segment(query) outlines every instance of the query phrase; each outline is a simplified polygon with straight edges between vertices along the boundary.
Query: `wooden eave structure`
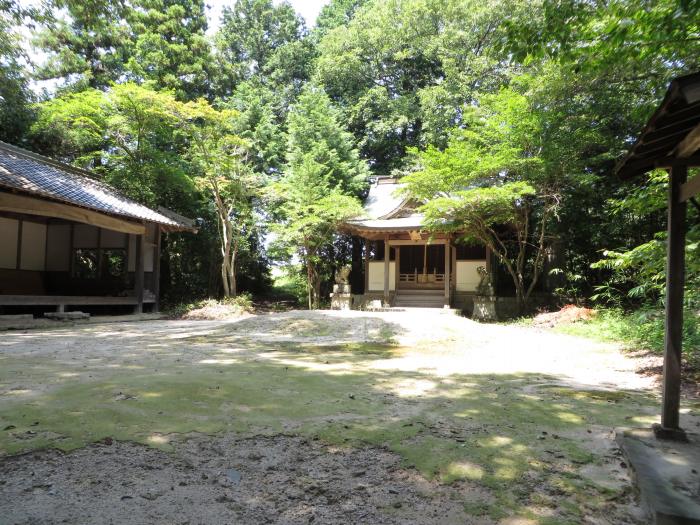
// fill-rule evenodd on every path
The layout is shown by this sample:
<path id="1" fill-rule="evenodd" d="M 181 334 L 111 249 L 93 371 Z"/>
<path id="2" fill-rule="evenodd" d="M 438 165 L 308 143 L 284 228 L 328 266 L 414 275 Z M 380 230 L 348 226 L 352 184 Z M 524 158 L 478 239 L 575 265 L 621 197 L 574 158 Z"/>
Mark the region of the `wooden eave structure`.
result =
<path id="1" fill-rule="evenodd" d="M 685 246 L 687 201 L 691 201 L 698 206 L 694 198 L 700 191 L 700 173 L 688 181 L 688 169 L 700 166 L 700 72 L 672 80 L 662 103 L 650 119 L 629 152 L 616 166 L 615 171 L 621 179 L 630 179 L 657 168 L 666 169 L 669 174 L 667 240 L 665 327 L 662 420 L 661 424 L 655 426 L 656 435 L 660 438 L 686 440 L 686 435 L 680 427 L 681 354 L 682 346 L 683 300 L 685 276 Z"/>

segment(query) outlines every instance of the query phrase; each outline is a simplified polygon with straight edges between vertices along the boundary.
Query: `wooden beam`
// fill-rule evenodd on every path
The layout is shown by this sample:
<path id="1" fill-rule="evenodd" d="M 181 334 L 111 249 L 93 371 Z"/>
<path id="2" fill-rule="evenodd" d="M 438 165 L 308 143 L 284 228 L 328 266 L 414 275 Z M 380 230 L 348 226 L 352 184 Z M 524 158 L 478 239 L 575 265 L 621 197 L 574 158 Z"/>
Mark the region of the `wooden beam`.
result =
<path id="1" fill-rule="evenodd" d="M 364 239 L 364 247 L 365 251 L 364 256 L 364 289 L 363 293 L 366 294 L 369 289 L 369 264 L 370 244 L 370 240 Z"/>
<path id="2" fill-rule="evenodd" d="M 410 245 L 435 245 L 444 244 L 448 242 L 448 240 L 443 238 L 437 239 L 438 238 L 429 239 L 428 238 L 415 241 L 408 239 L 391 239 L 388 241 L 391 246 Z"/>
<path id="3" fill-rule="evenodd" d="M 696 175 L 695 177 L 685 183 L 681 185 L 679 198 L 681 202 L 685 202 L 699 193 L 700 193 L 700 175 Z"/>
<path id="4" fill-rule="evenodd" d="M 4 295 L 0 294 L 0 305 L 7 306 L 20 305 L 35 306 L 86 305 L 136 305 L 136 298 L 132 296 L 119 297 L 115 296 L 79 296 L 23 295 Z M 144 302 L 148 302 L 151 300 L 145 297 Z"/>
<path id="5" fill-rule="evenodd" d="M 700 114 L 693 114 L 686 119 L 678 121 L 663 127 L 658 127 L 644 136 L 644 140 L 641 143 L 645 144 L 673 134 L 680 133 L 687 134 L 688 129 L 700 124 Z"/>
<path id="6" fill-rule="evenodd" d="M 680 142 L 676 148 L 676 156 L 683 158 L 688 157 L 695 153 L 700 147 L 700 125 L 698 125 L 687 134 L 684 139 Z"/>
<path id="7" fill-rule="evenodd" d="M 135 277 L 135 289 L 136 305 L 134 309 L 134 313 L 143 313 L 144 283 L 145 237 L 145 233 L 136 237 L 136 254 Z"/>
<path id="8" fill-rule="evenodd" d="M 672 168 L 669 179 L 667 259 L 666 270 L 666 296 L 663 383 L 662 430 L 669 432 L 679 431 L 679 419 L 681 376 L 681 361 L 685 260 L 686 202 L 680 202 L 679 196 L 681 187 L 687 180 L 687 168 L 683 166 Z"/>
<path id="9" fill-rule="evenodd" d="M 94 211 L 78 207 L 46 200 L 0 191 L 0 211 L 3 211 L 58 218 L 92 225 L 126 233 L 141 234 L 145 233 L 145 226 L 140 223 L 136 223 L 120 219 Z"/>
<path id="10" fill-rule="evenodd" d="M 676 166 L 684 166 L 689 167 L 700 166 L 700 155 L 691 155 L 693 156 L 682 158 L 669 156 L 658 158 L 651 158 L 638 160 L 631 162 L 623 167 L 617 172 L 620 177 L 624 179 L 641 174 L 656 168 L 672 168 Z"/>
<path id="11" fill-rule="evenodd" d="M 388 240 L 388 237 L 385 237 L 384 242 L 384 302 L 387 306 L 389 303 L 389 284 L 390 252 L 390 248 Z"/>

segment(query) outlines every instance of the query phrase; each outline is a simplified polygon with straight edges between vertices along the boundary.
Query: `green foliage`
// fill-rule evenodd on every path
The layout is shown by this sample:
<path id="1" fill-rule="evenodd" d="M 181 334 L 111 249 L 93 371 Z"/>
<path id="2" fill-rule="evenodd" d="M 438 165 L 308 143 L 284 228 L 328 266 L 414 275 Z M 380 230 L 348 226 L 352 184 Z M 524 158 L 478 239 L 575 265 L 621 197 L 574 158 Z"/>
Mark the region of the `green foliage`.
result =
<path id="1" fill-rule="evenodd" d="M 627 244 L 615 249 L 604 250 L 601 259 L 592 264 L 592 268 L 607 270 L 607 277 L 597 288 L 591 299 L 609 305 L 620 306 L 643 302 L 649 304 L 654 304 L 664 298 L 666 279 L 666 231 L 662 230 L 654 234 L 651 240 L 638 244 Z M 667 195 L 668 177 L 665 172 L 657 172 L 649 175 L 644 182 L 633 189 L 623 199 L 610 199 L 607 204 L 611 216 L 627 223 L 648 221 L 650 217 L 665 213 Z M 688 212 L 688 229 L 686 235 L 686 300 L 688 307 L 697 308 L 700 303 L 698 291 L 700 287 L 700 228 L 697 221 L 700 214 L 696 208 L 690 206 Z"/>
<path id="2" fill-rule="evenodd" d="M 104 88 L 121 77 L 124 71 L 131 39 L 130 29 L 126 21 L 132 9 L 126 2 L 111 0 L 94 0 L 87 2 L 79 0 L 49 0 L 45 5 L 43 29 L 37 34 L 34 44 L 48 56 L 36 73 L 38 78 L 62 80 L 64 84 L 75 89 L 94 88 Z"/>
<path id="3" fill-rule="evenodd" d="M 279 68 L 295 62 L 295 52 L 290 52 L 305 33 L 303 20 L 288 3 L 284 2 L 277 5 L 271 0 L 239 0 L 230 7 L 224 7 L 220 30 L 216 35 L 217 65 L 219 70 L 217 91 L 220 96 L 231 95 L 239 83 L 264 71 L 269 74 Z M 287 60 L 283 59 L 284 54 Z"/>
<path id="4" fill-rule="evenodd" d="M 170 236 L 168 249 L 180 253 L 165 268 L 177 289 L 188 290 L 191 282 L 202 295 L 216 295 L 216 279 L 211 277 L 220 262 L 216 205 L 202 185 L 193 184 L 205 171 L 207 161 L 197 158 L 173 104 L 206 97 L 217 111 L 236 111 L 227 131 L 245 144 L 237 158 L 263 183 L 277 184 L 295 171 L 308 173 L 304 185 L 317 178 L 328 192 L 360 196 L 367 163 L 375 174 L 410 173 L 413 194 L 427 205 L 428 221 L 436 228 L 447 216 L 450 228 L 482 216 L 494 231 L 490 239 L 515 265 L 511 274 L 525 273 L 524 283 L 539 273 L 537 232 L 546 231 L 545 242 L 560 246 L 565 267 L 555 269 L 565 295 L 627 306 L 655 303 L 663 294 L 663 265 L 665 188 L 662 175 L 631 185 L 615 179 L 611 170 L 658 103 L 672 77 L 700 69 L 698 0 L 588 2 L 581 0 L 332 0 L 321 10 L 316 27 L 308 30 L 290 5 L 269 0 L 241 0 L 225 8 L 218 33 L 208 39 L 204 0 L 49 0 L 34 10 L 11 0 L 0 0 L 0 28 L 6 37 L 0 43 L 0 137 L 87 168 L 148 205 L 162 205 L 203 220 L 196 241 Z M 285 220 L 280 198 L 268 209 L 256 192 L 242 201 L 240 269 L 244 286 L 265 286 L 268 260 L 264 248 L 264 221 Z M 45 91 L 35 109 L 29 82 L 31 74 L 20 25 L 29 27 L 39 60 L 33 78 L 59 81 L 57 94 Z M 696 210 L 689 208 L 688 306 L 697 305 L 699 245 Z M 347 240 L 338 235 L 319 247 L 322 283 L 348 258 Z M 325 92 L 333 103 L 306 100 L 315 92 Z M 306 107 L 314 116 L 304 120 L 293 107 Z M 276 251 L 287 260 L 293 248 Z"/>
<path id="5" fill-rule="evenodd" d="M 336 28 L 349 25 L 358 9 L 368 3 L 369 0 L 332 0 L 321 8 L 316 20 L 316 24 L 313 30 L 314 38 L 319 39 L 332 30 Z"/>
<path id="6" fill-rule="evenodd" d="M 333 267 L 323 251 L 332 243 L 338 227 L 343 221 L 361 215 L 361 208 L 356 197 L 366 184 L 368 172 L 366 166 L 353 147 L 351 135 L 342 129 L 339 113 L 334 109 L 325 93 L 317 88 L 311 87 L 303 92 L 289 117 L 287 163 L 283 177 L 271 187 L 273 199 L 277 201 L 277 210 L 279 221 L 271 225 L 271 231 L 276 235 L 274 243 L 278 254 L 290 261 L 295 254 L 303 263 L 306 270 L 308 302 L 309 308 L 318 308 L 320 303 L 321 281 L 331 273 Z"/>
<path id="7" fill-rule="evenodd" d="M 273 92 L 256 79 L 252 79 L 239 85 L 231 98 L 227 101 L 226 106 L 237 111 L 238 115 L 234 123 L 235 132 L 247 141 L 250 153 L 249 161 L 256 172 L 275 177 L 281 170 L 284 160 L 286 142 L 284 134 L 276 113 L 277 98 Z"/>
<path id="8" fill-rule="evenodd" d="M 19 142 L 31 122 L 33 115 L 30 107 L 30 103 L 33 97 L 28 88 L 28 76 L 21 63 L 23 53 L 21 47 L 20 36 L 13 26 L 17 24 L 31 22 L 33 14 L 21 9 L 14 0 L 1 0 L 0 5 L 0 33 L 4 36 L 0 42 L 0 140 L 7 142 Z"/>
<path id="9" fill-rule="evenodd" d="M 190 100 L 209 94 L 209 73 L 211 60 L 210 49 L 205 33 L 207 26 L 205 7 L 203 0 L 135 0 L 135 8 L 132 13 L 131 27 L 134 35 L 133 49 L 127 65 L 131 75 L 157 89 L 173 90 L 179 100 Z"/>
<path id="10" fill-rule="evenodd" d="M 527 59 L 528 55 L 541 56 L 552 55 L 567 61 L 576 62 L 582 68 L 609 68 L 612 63 L 627 63 L 628 67 L 649 62 L 667 62 L 661 67 L 677 67 L 680 63 L 697 68 L 699 43 L 697 39 L 699 27 L 697 15 L 700 4 L 697 0 L 678 1 L 672 0 L 659 0 L 652 2 L 641 2 L 633 0 L 618 0 L 602 3 L 594 3 L 581 0 L 543 0 L 532 5 L 533 15 L 525 19 L 511 16 L 504 23 L 508 33 L 507 46 L 521 60 Z"/>
<path id="11" fill-rule="evenodd" d="M 234 110 L 217 110 L 202 98 L 176 107 L 175 111 L 191 144 L 188 154 L 197 172 L 194 180 L 201 190 L 211 195 L 218 220 L 220 248 L 222 262 L 221 273 L 225 296 L 236 296 L 238 292 L 236 274 L 239 253 L 246 250 L 248 238 L 255 227 L 252 203 L 260 184 L 259 175 L 252 171 L 248 158 L 249 144 L 234 132 L 234 123 L 239 114 Z"/>
<path id="12" fill-rule="evenodd" d="M 561 173 L 540 155 L 544 147 L 541 118 L 528 98 L 514 89 L 502 89 L 497 94 L 481 96 L 478 107 L 472 110 L 467 128 L 453 130 L 446 149 L 440 150 L 431 146 L 424 151 L 412 150 L 422 168 L 404 177 L 409 196 L 424 204 L 419 208 L 425 215 L 424 223 L 432 230 L 449 230 L 469 241 L 485 244 L 495 253 L 511 275 L 519 301 L 524 305 L 542 272 L 548 223 L 558 207 L 560 188 L 565 182 Z M 529 79 L 520 79 L 525 86 Z"/>
<path id="13" fill-rule="evenodd" d="M 400 166 L 407 147 L 431 144 L 444 145 L 447 131 L 460 123 L 463 107 L 473 102 L 476 93 L 490 92 L 508 76 L 507 55 L 496 50 L 494 46 L 502 36 L 499 22 L 507 12 L 524 13 L 528 3 L 494 1 L 480 2 L 468 0 L 377 0 L 364 3 L 355 13 L 350 22 L 328 31 L 320 41 L 316 77 L 332 98 L 347 107 L 350 129 L 357 135 L 363 154 L 383 173 Z"/>
<path id="14" fill-rule="evenodd" d="M 616 308 L 599 310 L 596 316 L 590 320 L 559 326 L 557 330 L 568 334 L 592 338 L 600 340 L 621 343 L 629 350 L 648 350 L 659 354 L 663 353 L 664 343 L 664 311 L 657 308 L 644 308 L 631 312 Z M 700 318 L 695 310 L 688 309 L 684 312 L 683 335 L 683 351 L 685 356 L 697 366 L 700 365 Z"/>

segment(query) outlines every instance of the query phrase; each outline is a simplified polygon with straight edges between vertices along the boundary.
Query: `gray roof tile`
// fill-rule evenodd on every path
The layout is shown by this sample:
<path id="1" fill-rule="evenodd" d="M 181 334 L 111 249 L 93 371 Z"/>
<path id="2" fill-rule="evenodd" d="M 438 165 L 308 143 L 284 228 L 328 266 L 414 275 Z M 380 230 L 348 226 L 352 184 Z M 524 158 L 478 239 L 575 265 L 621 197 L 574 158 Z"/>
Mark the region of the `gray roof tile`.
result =
<path id="1" fill-rule="evenodd" d="M 193 230 L 192 224 L 184 218 L 180 221 L 142 205 L 122 195 L 109 185 L 91 178 L 87 172 L 16 147 L 0 142 L 0 186 L 15 189 L 98 211 L 131 219 L 157 223 L 175 230 Z"/>

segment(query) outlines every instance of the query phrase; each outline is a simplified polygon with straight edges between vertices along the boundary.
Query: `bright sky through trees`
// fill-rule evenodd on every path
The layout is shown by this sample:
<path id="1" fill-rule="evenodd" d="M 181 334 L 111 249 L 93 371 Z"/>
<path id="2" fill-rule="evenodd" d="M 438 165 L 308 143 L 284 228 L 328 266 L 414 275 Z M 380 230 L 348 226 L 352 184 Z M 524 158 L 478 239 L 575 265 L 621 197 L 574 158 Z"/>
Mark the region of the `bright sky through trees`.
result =
<path id="1" fill-rule="evenodd" d="M 307 27 L 312 27 L 321 9 L 324 5 L 328 4 L 328 0 L 287 0 L 299 14 L 305 19 Z M 226 6 L 231 6 L 236 2 L 233 0 L 211 0 L 207 2 L 208 10 L 207 14 L 209 24 L 208 31 L 209 35 L 215 33 L 219 26 L 222 9 Z M 277 0 L 276 4 L 282 3 Z"/>

